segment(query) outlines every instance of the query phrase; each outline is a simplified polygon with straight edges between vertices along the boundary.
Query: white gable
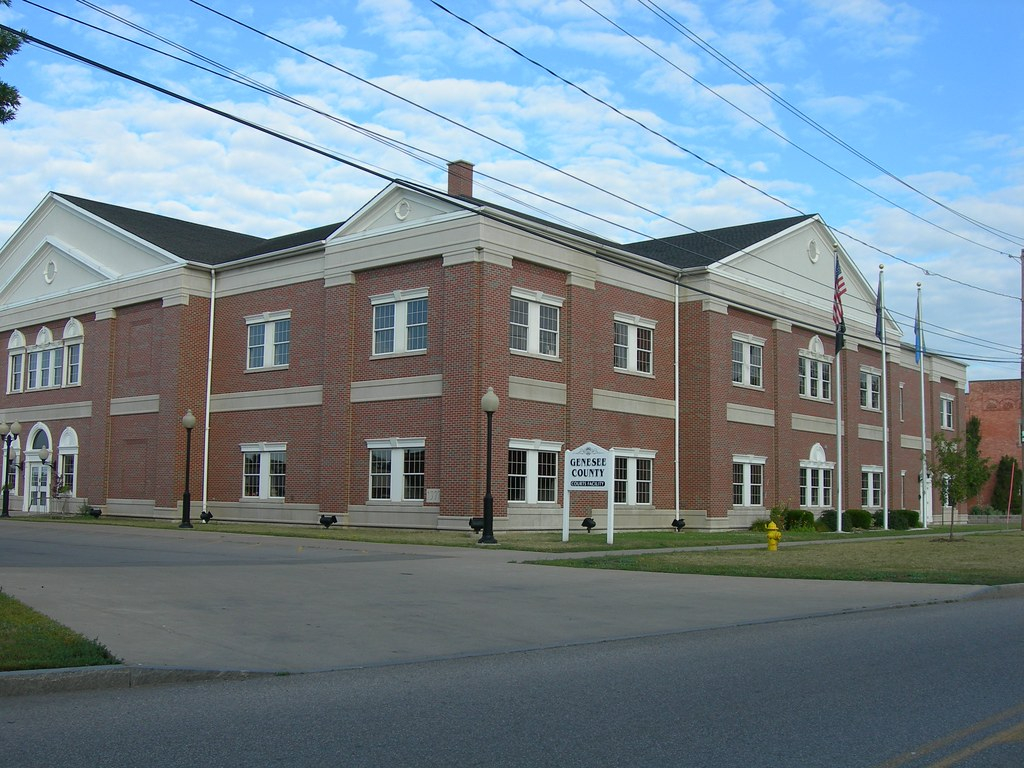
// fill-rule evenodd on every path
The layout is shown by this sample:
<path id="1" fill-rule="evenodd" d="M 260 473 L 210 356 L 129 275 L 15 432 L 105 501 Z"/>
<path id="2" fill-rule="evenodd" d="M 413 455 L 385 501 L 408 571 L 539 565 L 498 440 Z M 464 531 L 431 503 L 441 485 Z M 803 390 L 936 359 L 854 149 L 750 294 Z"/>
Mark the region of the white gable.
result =
<path id="1" fill-rule="evenodd" d="M 771 309 L 782 317 L 804 314 L 813 315 L 819 325 L 831 326 L 835 278 L 833 248 L 836 241 L 831 232 L 821 219 L 815 216 L 755 245 L 743 252 L 735 254 L 713 265 L 709 270 L 724 279 L 737 284 L 740 292 L 751 300 L 764 302 L 764 293 L 776 298 Z M 838 246 L 839 261 L 846 288 L 842 301 L 848 332 L 856 325 L 858 333 L 873 337 L 876 318 L 874 286 L 867 280 L 842 248 Z M 900 328 L 887 317 L 887 336 L 894 341 L 900 337 Z"/>
<path id="2" fill-rule="evenodd" d="M 107 222 L 80 209 L 56 195 L 49 194 L 0 250 L 0 302 L 4 305 L 23 304 L 95 286 L 129 276 L 144 274 L 178 263 L 178 259 L 156 247 L 114 227 Z"/>
<path id="3" fill-rule="evenodd" d="M 380 234 L 387 231 L 401 229 L 416 225 L 421 225 L 428 220 L 439 220 L 466 213 L 467 206 L 450 201 L 442 195 L 436 196 L 428 195 L 397 184 L 393 184 L 376 196 L 351 218 L 335 233 L 334 238 L 365 234 Z"/>

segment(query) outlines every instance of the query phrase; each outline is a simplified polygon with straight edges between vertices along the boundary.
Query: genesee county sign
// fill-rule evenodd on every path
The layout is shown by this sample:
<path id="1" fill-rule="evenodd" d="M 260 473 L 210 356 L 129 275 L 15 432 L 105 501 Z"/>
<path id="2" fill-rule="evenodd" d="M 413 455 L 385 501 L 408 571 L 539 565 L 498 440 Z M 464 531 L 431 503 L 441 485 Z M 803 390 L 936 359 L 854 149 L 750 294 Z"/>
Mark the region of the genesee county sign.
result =
<path id="1" fill-rule="evenodd" d="M 565 486 L 566 490 L 606 491 L 610 490 L 614 479 L 612 453 L 592 443 L 588 443 L 576 449 L 565 452 Z"/>

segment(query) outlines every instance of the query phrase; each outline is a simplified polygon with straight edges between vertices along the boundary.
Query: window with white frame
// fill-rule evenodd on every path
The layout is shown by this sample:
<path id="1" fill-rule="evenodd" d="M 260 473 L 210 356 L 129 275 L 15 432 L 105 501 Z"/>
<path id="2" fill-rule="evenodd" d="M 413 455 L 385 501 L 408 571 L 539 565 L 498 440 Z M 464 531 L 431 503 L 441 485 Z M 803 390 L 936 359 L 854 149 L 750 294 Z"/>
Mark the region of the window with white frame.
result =
<path id="1" fill-rule="evenodd" d="M 512 351 L 558 358 L 559 354 L 559 332 L 560 310 L 564 300 L 559 297 L 551 296 L 538 291 L 529 291 L 513 287 L 511 292 L 509 322 L 509 346 Z"/>
<path id="2" fill-rule="evenodd" d="M 624 313 L 615 313 L 613 317 L 613 366 L 615 370 L 643 374 L 653 374 L 653 333 L 657 322 Z"/>
<path id="3" fill-rule="evenodd" d="M 421 352 L 427 349 L 428 333 L 428 288 L 421 288 L 412 290 L 396 291 L 369 297 L 373 310 L 373 356 Z"/>
<path id="4" fill-rule="evenodd" d="M 734 455 L 732 465 L 732 474 L 733 506 L 738 507 L 756 507 L 763 506 L 764 467 L 766 462 L 766 457 Z"/>
<path id="5" fill-rule="evenodd" d="M 737 385 L 762 388 L 762 369 L 763 351 L 765 340 L 746 334 L 732 334 L 732 382 Z"/>
<path id="6" fill-rule="evenodd" d="M 78 436 L 76 430 L 68 426 L 61 434 L 58 444 L 58 477 L 57 488 L 58 492 L 73 497 L 77 495 L 77 460 L 79 449 Z"/>
<path id="7" fill-rule="evenodd" d="M 898 389 L 898 404 L 899 418 L 900 422 L 904 422 L 904 383 L 900 381 Z"/>
<path id="8" fill-rule="evenodd" d="M 940 395 L 940 425 L 942 429 L 950 430 L 954 429 L 954 398 L 946 395 Z"/>
<path id="9" fill-rule="evenodd" d="M 65 366 L 64 364 L 65 373 L 64 386 L 77 386 L 81 384 L 81 373 L 83 338 L 84 332 L 81 324 L 76 318 L 71 318 L 65 325 L 63 336 Z"/>
<path id="10" fill-rule="evenodd" d="M 15 495 L 19 495 L 18 481 L 19 475 L 17 458 L 21 451 L 20 437 L 15 437 L 11 443 L 7 457 L 8 461 L 6 482 L 10 493 Z"/>
<path id="11" fill-rule="evenodd" d="M 830 401 L 832 396 L 832 384 L 831 375 L 832 371 L 831 358 L 825 354 L 824 346 L 818 336 L 813 336 L 807 350 L 799 350 L 798 365 L 798 391 L 800 396 L 806 398 L 825 401 Z"/>
<path id="12" fill-rule="evenodd" d="M 558 498 L 558 457 L 561 450 L 561 443 L 533 440 L 514 440 L 509 440 L 508 455 L 508 502 L 513 503 L 522 503 L 531 504 L 556 502 Z"/>
<path id="13" fill-rule="evenodd" d="M 861 473 L 861 504 L 862 508 L 880 508 L 882 505 L 882 481 L 883 473 L 881 467 L 873 466 L 863 466 Z"/>
<path id="14" fill-rule="evenodd" d="M 20 331 L 13 331 L 8 343 L 8 362 L 7 391 L 11 393 L 68 386 L 78 386 L 81 382 L 83 332 L 81 323 L 73 318 L 66 323 L 63 339 L 55 339 L 49 328 L 45 326 L 39 330 L 34 345 L 27 345 L 25 337 Z"/>
<path id="15" fill-rule="evenodd" d="M 369 459 L 369 500 L 374 501 L 390 501 L 394 502 L 413 501 L 422 502 L 425 498 L 425 438 L 392 438 L 380 440 L 366 440 L 370 454 Z"/>
<path id="16" fill-rule="evenodd" d="M 632 505 L 652 505 L 653 461 L 657 452 L 637 449 L 620 448 L 616 447 L 613 451 L 614 457 L 614 487 L 613 500 L 615 504 Z"/>
<path id="17" fill-rule="evenodd" d="M 800 506 L 807 508 L 830 508 L 833 503 L 833 482 L 834 462 L 827 462 L 824 448 L 817 442 L 811 449 L 808 459 L 801 460 L 799 470 Z"/>
<path id="18" fill-rule="evenodd" d="M 281 499 L 285 498 L 286 474 L 286 443 L 260 443 L 241 444 L 243 459 L 242 497 L 247 498 L 270 499 Z"/>
<path id="19" fill-rule="evenodd" d="M 869 410 L 881 410 L 881 373 L 878 369 L 862 367 L 860 371 L 860 404 L 862 408 Z"/>
<path id="20" fill-rule="evenodd" d="M 262 370 L 288 367 L 290 360 L 290 338 L 291 316 L 290 310 L 270 312 L 245 317 L 248 338 L 247 345 L 247 370 Z"/>

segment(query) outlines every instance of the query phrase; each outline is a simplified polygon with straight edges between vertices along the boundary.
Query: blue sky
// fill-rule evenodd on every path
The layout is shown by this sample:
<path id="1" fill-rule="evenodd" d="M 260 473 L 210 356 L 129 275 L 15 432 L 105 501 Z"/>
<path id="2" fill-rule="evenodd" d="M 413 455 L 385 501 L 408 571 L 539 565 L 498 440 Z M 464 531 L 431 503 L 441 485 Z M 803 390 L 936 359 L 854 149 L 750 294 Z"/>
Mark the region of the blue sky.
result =
<path id="1" fill-rule="evenodd" d="M 1024 4 L 1014 0 L 732 0 L 442 0 L 280 3 L 203 0 L 205 5 L 290 44 L 274 42 L 187 0 L 124 3 L 14 0 L 11 8 L 0 7 L 0 21 L 107 66 L 318 146 L 382 173 L 444 187 L 443 161 L 463 158 L 477 164 L 477 195 L 557 219 L 622 242 L 806 213 L 821 213 L 871 284 L 884 264 L 887 307 L 911 341 L 917 281 L 922 282 L 929 348 L 972 359 L 969 378 L 1016 378 L 1020 371 L 1020 254 L 1024 239 Z M 16 120 L 0 128 L 0 242 L 5 240 L 49 190 L 63 192 L 264 236 L 277 235 L 346 218 L 387 183 L 380 178 L 29 44 L 0 73 L 21 90 L 23 103 Z M 319 110 L 290 104 L 55 15 L 55 11 L 168 52 L 173 48 L 99 11 L 98 7 Z M 344 120 L 409 146 L 411 155 L 354 131 Z"/>

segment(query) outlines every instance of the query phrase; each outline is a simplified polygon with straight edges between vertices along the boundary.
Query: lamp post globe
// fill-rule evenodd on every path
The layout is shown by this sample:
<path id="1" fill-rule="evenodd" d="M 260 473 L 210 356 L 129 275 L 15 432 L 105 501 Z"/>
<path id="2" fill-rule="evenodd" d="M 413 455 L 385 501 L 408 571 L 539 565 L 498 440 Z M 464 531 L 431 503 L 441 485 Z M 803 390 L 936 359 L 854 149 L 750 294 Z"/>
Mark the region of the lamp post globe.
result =
<path id="1" fill-rule="evenodd" d="M 191 433 L 196 424 L 196 419 L 190 408 L 182 418 L 182 425 L 186 431 L 186 445 L 185 468 L 184 489 L 182 499 L 182 516 L 179 528 L 193 528 L 190 516 L 190 484 L 189 486 L 190 475 Z"/>
<path id="2" fill-rule="evenodd" d="M 500 406 L 500 402 L 492 387 L 488 387 L 487 391 L 481 399 L 481 408 L 487 415 L 486 464 L 486 487 L 483 505 L 483 528 L 481 537 L 477 543 L 484 544 L 497 544 L 493 532 L 493 499 L 491 491 L 492 459 L 492 424 L 493 416 Z"/>

